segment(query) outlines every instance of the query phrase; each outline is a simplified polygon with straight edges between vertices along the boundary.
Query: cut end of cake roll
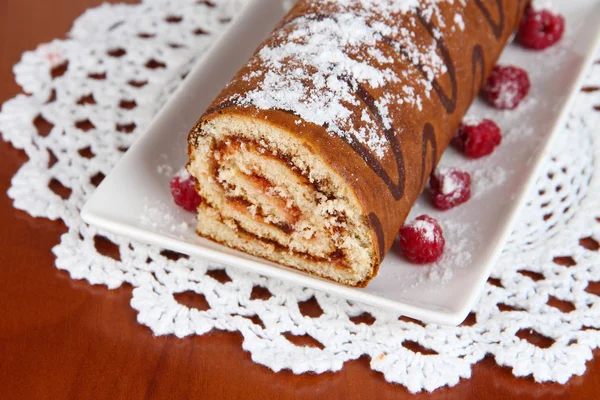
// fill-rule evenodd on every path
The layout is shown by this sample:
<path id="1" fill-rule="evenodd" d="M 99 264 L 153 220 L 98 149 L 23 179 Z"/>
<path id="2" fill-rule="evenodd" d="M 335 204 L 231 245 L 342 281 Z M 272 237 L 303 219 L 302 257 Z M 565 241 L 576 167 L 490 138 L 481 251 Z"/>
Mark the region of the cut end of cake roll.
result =
<path id="1" fill-rule="evenodd" d="M 229 111 L 225 112 L 208 114 L 193 129 L 189 137 L 189 155 L 188 172 L 198 180 L 198 192 L 204 199 L 198 210 L 197 234 L 235 249 L 347 285 L 364 286 L 375 276 L 379 265 L 378 243 L 369 226 L 369 220 L 348 183 L 292 131 L 249 113 Z"/>

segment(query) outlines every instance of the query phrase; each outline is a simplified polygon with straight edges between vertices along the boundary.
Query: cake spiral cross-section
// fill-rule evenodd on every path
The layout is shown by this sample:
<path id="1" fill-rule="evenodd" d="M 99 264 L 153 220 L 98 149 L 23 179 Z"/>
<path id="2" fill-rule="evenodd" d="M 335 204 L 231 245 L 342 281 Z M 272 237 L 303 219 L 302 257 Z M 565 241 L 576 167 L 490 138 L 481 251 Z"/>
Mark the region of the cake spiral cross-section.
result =
<path id="1" fill-rule="evenodd" d="M 364 286 L 375 276 L 398 231 L 467 110 L 522 16 L 526 0 L 300 0 L 215 100 L 188 135 L 189 172 L 197 181 L 197 189 L 203 200 L 198 210 L 198 234 L 230 247 L 331 280 L 354 286 Z"/>

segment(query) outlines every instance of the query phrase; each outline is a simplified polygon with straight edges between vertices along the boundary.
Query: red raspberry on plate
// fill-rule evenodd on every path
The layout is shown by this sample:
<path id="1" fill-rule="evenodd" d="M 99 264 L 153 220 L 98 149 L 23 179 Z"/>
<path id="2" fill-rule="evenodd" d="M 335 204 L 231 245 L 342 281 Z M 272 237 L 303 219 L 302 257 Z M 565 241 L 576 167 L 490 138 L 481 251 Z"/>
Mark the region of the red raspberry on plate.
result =
<path id="1" fill-rule="evenodd" d="M 471 197 L 471 178 L 469 173 L 453 168 L 439 168 L 430 176 L 430 185 L 432 193 L 434 206 L 438 209 L 443 210 L 447 210 L 465 202 Z"/>
<path id="2" fill-rule="evenodd" d="M 176 204 L 188 211 L 196 212 L 201 202 L 201 198 L 196 191 L 194 178 L 190 176 L 189 177 L 177 175 L 170 180 L 170 187 L 172 196 Z"/>
<path id="3" fill-rule="evenodd" d="M 479 158 L 491 154 L 494 150 L 501 142 L 502 138 L 500 129 L 491 119 L 475 120 L 465 119 L 459 128 L 456 134 L 452 140 L 453 144 L 466 155 L 471 158 Z"/>
<path id="4" fill-rule="evenodd" d="M 561 15 L 555 14 L 547 10 L 536 10 L 529 8 L 526 12 L 521 22 L 518 33 L 519 40 L 525 47 L 536 50 L 541 50 L 551 46 L 559 41 L 563 37 L 565 23 L 564 19 Z"/>
<path id="5" fill-rule="evenodd" d="M 483 89 L 489 103 L 496 108 L 503 109 L 512 109 L 516 108 L 528 93 L 530 88 L 530 82 L 527 72 L 520 68 L 512 66 L 504 66 L 496 65 L 492 71 Z"/>
<path id="6" fill-rule="evenodd" d="M 424 264 L 433 262 L 438 260 L 443 253 L 445 242 L 442 230 L 436 220 L 426 215 L 421 215 L 415 220 L 405 224 L 399 231 L 400 243 L 401 248 L 409 261 L 418 264 Z"/>

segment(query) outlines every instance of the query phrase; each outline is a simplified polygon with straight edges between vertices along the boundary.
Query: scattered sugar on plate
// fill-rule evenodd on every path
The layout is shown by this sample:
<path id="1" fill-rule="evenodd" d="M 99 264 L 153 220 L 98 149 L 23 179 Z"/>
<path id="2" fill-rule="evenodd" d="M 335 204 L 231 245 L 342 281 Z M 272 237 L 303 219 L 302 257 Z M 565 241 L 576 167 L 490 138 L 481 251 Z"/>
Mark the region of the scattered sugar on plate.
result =
<path id="1" fill-rule="evenodd" d="M 161 175 L 165 176 L 170 177 L 173 175 L 173 169 L 171 165 L 167 164 L 159 164 L 157 167 L 157 172 Z"/>
<path id="2" fill-rule="evenodd" d="M 554 11 L 555 9 L 554 5 L 552 0 L 531 0 L 531 5 L 534 9 L 538 10 L 545 9 L 550 11 Z"/>
<path id="3" fill-rule="evenodd" d="M 483 168 L 478 168 L 471 173 L 472 177 L 472 199 L 481 196 L 491 189 L 502 184 L 506 181 L 507 174 L 506 170 L 501 167 L 495 166 L 490 166 Z"/>
<path id="4" fill-rule="evenodd" d="M 185 167 L 177 171 L 177 173 L 172 177 L 179 177 L 181 181 L 186 180 L 191 177 L 191 176 Z"/>
<path id="5" fill-rule="evenodd" d="M 502 133 L 503 141 L 504 144 L 513 143 L 530 136 L 534 133 L 533 127 L 528 125 L 522 124 L 524 125 L 513 125 L 508 129 Z"/>
<path id="6" fill-rule="evenodd" d="M 181 218 L 181 213 L 174 213 L 172 207 L 164 203 L 155 200 L 151 201 L 146 198 L 143 210 L 140 216 L 140 222 L 142 226 L 155 230 L 159 230 L 163 233 L 168 233 L 173 234 L 180 238 L 184 234 L 190 232 L 190 225 Z"/>
<path id="7" fill-rule="evenodd" d="M 159 175 L 161 175 L 169 178 L 173 177 L 174 169 L 172 165 L 173 164 L 167 154 L 162 154 L 158 157 L 156 169 Z"/>
<path id="8" fill-rule="evenodd" d="M 465 238 L 465 232 L 470 229 L 473 229 L 469 223 L 458 222 L 450 219 L 437 219 L 443 231 L 446 243 L 443 255 L 440 259 L 434 263 L 427 265 L 416 265 L 409 271 L 403 270 L 402 273 L 396 275 L 396 279 L 400 282 L 399 290 L 413 289 L 417 288 L 429 291 L 435 292 L 439 290 L 453 279 L 457 273 L 470 263 L 472 257 L 472 253 L 476 248 L 476 244 Z"/>
<path id="9" fill-rule="evenodd" d="M 470 228 L 469 224 L 457 222 L 449 219 L 447 220 L 437 220 L 444 233 L 446 244 L 444 252 L 441 258 L 430 266 L 429 269 L 425 275 L 428 281 L 438 283 L 438 287 L 447 283 L 453 278 L 454 274 L 468 264 L 471 259 L 471 251 L 474 247 L 472 242 L 465 238 L 464 232 Z"/>
<path id="10" fill-rule="evenodd" d="M 466 125 L 473 126 L 480 124 L 482 122 L 483 118 L 473 115 L 468 115 L 464 117 L 462 121 L 462 124 Z"/>

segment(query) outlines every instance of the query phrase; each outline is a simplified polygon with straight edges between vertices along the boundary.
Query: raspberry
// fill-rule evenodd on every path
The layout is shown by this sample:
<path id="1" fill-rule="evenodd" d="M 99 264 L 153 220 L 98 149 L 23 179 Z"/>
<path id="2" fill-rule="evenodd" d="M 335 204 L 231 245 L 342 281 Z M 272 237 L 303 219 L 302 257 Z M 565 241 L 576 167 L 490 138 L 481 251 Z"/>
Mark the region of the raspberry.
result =
<path id="1" fill-rule="evenodd" d="M 469 173 L 453 168 L 440 168 L 433 173 L 430 178 L 430 185 L 433 197 L 433 203 L 436 208 L 442 210 L 447 210 L 465 202 L 471 197 L 471 178 Z"/>
<path id="2" fill-rule="evenodd" d="M 401 228 L 399 233 L 400 239 L 400 245 L 405 255 L 409 261 L 418 264 L 422 264 L 434 262 L 440 258 L 444 250 L 445 242 L 442 230 L 436 220 L 426 215 L 420 215 L 416 220 L 406 224 Z"/>
<path id="3" fill-rule="evenodd" d="M 518 33 L 519 40 L 524 47 L 536 50 L 541 50 L 551 46 L 556 43 L 561 39 L 564 32 L 564 19 L 561 15 L 555 14 L 547 10 L 534 10 L 529 8 L 525 14 L 521 22 Z"/>
<path id="4" fill-rule="evenodd" d="M 479 158 L 491 154 L 496 146 L 500 145 L 502 138 L 499 127 L 491 120 L 487 119 L 479 121 L 474 121 L 464 120 L 451 142 L 466 155 L 471 158 Z"/>
<path id="5" fill-rule="evenodd" d="M 527 72 L 520 68 L 512 66 L 495 66 L 490 75 L 483 89 L 489 103 L 496 108 L 503 109 L 513 109 L 517 107 L 530 90 L 530 82 Z"/>
<path id="6" fill-rule="evenodd" d="M 195 188 L 195 181 L 193 177 L 187 176 L 189 177 L 177 175 L 170 180 L 170 187 L 172 196 L 176 204 L 188 211 L 196 212 L 201 202 L 201 198 Z"/>

